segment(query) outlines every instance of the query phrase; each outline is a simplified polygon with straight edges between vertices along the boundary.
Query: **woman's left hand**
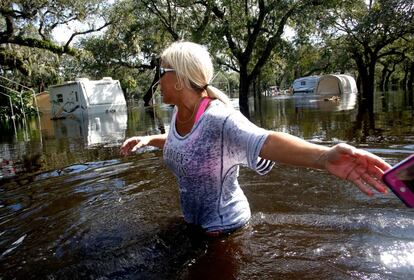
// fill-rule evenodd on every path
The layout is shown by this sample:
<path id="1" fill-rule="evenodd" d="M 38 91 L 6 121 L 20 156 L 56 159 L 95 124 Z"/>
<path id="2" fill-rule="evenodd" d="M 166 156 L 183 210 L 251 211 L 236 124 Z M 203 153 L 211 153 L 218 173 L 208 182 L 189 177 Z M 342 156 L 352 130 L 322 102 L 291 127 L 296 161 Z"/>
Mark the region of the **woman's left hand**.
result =
<path id="1" fill-rule="evenodd" d="M 320 159 L 324 161 L 323 163 L 326 169 L 331 173 L 339 177 L 340 178 L 348 180 L 354 183 L 361 191 L 370 196 L 373 196 L 373 188 L 382 193 L 387 193 L 387 188 L 382 182 L 382 176 L 387 169 L 391 168 L 391 166 L 379 157 L 373 154 L 368 152 L 343 143 L 341 143 L 332 147 L 323 154 Z"/>

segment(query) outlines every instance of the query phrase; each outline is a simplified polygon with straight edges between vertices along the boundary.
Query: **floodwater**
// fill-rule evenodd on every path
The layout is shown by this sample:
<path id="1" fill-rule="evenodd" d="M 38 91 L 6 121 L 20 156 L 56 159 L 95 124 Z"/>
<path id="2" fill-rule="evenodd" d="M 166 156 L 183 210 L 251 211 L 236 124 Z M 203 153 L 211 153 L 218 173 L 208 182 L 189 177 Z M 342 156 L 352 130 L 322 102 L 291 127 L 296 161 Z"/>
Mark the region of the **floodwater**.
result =
<path id="1" fill-rule="evenodd" d="M 156 110 L 155 119 L 153 112 L 136 105 L 124 113 L 110 113 L 105 115 L 52 121 L 45 114 L 40 121 L 33 119 L 26 128 L 18 127 L 15 134 L 12 126 L 2 126 L 0 138 L 1 175 L 0 186 L 0 279 L 414 279 L 414 212 L 406 207 L 392 193 L 367 197 L 350 184 L 321 171 L 277 165 L 267 176 L 260 176 L 245 168 L 240 171 L 240 183 L 251 205 L 252 218 L 248 226 L 224 238 L 208 240 L 186 225 L 181 216 L 177 186 L 174 176 L 164 167 L 161 150 L 147 148 L 125 158 L 118 155 L 118 149 L 125 137 L 158 133 L 168 128 L 171 107 L 162 106 Z M 356 100 L 325 101 L 310 97 L 279 97 L 265 98 L 252 114 L 253 121 L 262 127 L 291 133 L 313 142 L 328 145 L 344 141 L 377 154 L 393 165 L 414 152 L 414 98 L 400 92 L 390 92 L 377 94 L 373 114 L 353 106 Z"/>

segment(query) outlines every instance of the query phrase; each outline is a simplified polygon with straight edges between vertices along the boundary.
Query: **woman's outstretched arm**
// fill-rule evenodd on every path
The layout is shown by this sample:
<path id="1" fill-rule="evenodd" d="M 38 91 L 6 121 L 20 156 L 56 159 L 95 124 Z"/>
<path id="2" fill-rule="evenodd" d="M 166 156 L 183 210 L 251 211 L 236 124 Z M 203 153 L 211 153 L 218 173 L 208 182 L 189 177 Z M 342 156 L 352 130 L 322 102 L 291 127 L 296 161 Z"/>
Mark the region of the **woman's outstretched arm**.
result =
<path id="1" fill-rule="evenodd" d="M 330 147 L 314 144 L 286 133 L 278 132 L 271 132 L 264 144 L 260 153 L 261 157 L 277 162 L 290 165 L 308 167 L 326 170 L 342 179 L 352 181 L 360 190 L 368 195 L 373 195 L 373 188 L 382 193 L 386 193 L 387 189 L 381 180 L 383 173 L 392 166 L 377 156 L 364 150 L 343 143 Z"/>
<path id="2" fill-rule="evenodd" d="M 129 138 L 125 140 L 121 147 L 120 152 L 123 155 L 128 155 L 133 152 L 134 152 L 138 149 L 145 146 L 152 146 L 157 147 L 161 149 L 163 149 L 167 136 L 166 132 L 165 134 L 154 135 L 144 136 L 136 136 Z"/>

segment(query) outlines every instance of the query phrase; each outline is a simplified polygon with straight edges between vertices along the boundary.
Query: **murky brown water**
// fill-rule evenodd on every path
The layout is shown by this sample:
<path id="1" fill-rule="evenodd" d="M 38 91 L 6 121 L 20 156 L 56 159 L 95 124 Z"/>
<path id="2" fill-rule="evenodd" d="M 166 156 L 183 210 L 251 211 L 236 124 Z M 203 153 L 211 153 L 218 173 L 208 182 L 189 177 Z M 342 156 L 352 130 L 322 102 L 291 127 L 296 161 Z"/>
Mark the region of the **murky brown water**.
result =
<path id="1" fill-rule="evenodd" d="M 3 161 L 1 176 L 11 176 L 0 181 L 0 279 L 298 279 L 412 279 L 414 275 L 414 211 L 408 209 L 392 194 L 366 197 L 347 182 L 341 181 L 321 171 L 279 166 L 266 176 L 260 176 L 246 169 L 240 171 L 240 183 L 250 202 L 253 216 L 249 226 L 224 239 L 207 240 L 185 224 L 181 218 L 176 180 L 163 164 L 160 150 L 145 149 L 130 157 L 122 158 L 118 155 L 118 147 L 125 137 L 156 133 L 168 126 L 171 109 L 165 105 L 159 110 L 155 122 L 152 112 L 147 112 L 140 107 L 134 107 L 126 114 L 115 114 L 90 118 L 49 121 L 46 115 L 41 121 L 42 132 L 37 131 L 38 123 L 34 120 L 26 130 L 20 128 L 15 136 L 13 128 L 2 127 L 0 139 L 0 157 L 12 162 Z M 292 98 L 280 97 L 266 100 L 261 109 L 253 113 L 254 122 L 264 127 L 287 132 L 328 146 L 343 140 L 378 154 L 393 164 L 414 152 L 414 109 L 413 98 L 397 92 L 377 96 L 374 114 L 349 108 L 349 102 L 335 103 L 308 98 Z"/>

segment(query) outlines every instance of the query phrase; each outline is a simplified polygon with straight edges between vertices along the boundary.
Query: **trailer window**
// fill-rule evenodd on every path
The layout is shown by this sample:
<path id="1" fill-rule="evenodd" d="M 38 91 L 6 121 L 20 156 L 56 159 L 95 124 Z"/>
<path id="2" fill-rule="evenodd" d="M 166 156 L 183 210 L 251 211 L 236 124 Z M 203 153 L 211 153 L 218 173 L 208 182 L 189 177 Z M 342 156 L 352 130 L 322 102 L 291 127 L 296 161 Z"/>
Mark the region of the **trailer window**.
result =
<path id="1" fill-rule="evenodd" d="M 62 103 L 63 103 L 63 95 L 61 94 L 57 94 L 57 102 Z"/>

